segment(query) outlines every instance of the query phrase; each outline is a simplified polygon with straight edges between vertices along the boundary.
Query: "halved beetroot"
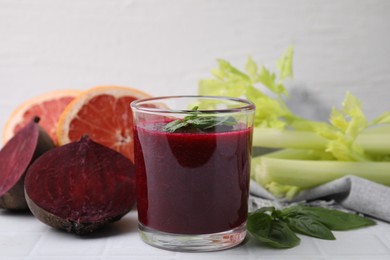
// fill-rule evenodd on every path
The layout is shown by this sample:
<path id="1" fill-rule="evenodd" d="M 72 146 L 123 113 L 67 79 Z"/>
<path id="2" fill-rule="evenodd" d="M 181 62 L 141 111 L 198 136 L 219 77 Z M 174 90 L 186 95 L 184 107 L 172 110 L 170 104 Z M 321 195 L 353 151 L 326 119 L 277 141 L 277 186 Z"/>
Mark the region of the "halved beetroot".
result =
<path id="1" fill-rule="evenodd" d="M 135 201 L 135 171 L 133 163 L 121 154 L 111 149 L 92 141 L 88 136 L 83 136 L 80 140 L 54 149 L 46 153 L 33 163 L 26 174 L 25 185 L 26 200 L 31 211 L 42 222 L 55 228 L 78 234 L 85 234 L 93 231 L 107 223 L 118 220 L 133 208 Z"/>
<path id="2" fill-rule="evenodd" d="M 24 210 L 28 209 L 24 193 L 24 180 L 26 171 L 31 163 L 41 155 L 55 146 L 49 136 L 38 124 L 40 118 L 36 117 L 19 131 L 5 145 L 0 152 L 0 207 L 3 208 L 13 210 Z"/>

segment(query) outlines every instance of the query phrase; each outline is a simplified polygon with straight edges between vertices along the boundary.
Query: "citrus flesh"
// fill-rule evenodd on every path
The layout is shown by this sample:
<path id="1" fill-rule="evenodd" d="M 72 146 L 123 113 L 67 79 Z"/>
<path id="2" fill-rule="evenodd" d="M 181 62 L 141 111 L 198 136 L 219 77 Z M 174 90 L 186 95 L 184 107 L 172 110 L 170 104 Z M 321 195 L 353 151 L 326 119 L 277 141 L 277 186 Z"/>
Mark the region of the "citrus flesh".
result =
<path id="1" fill-rule="evenodd" d="M 79 140 L 83 135 L 87 134 L 92 140 L 121 153 L 132 161 L 134 161 L 133 141 L 133 115 L 129 104 L 136 99 L 150 97 L 150 95 L 135 89 L 124 87 L 109 86 L 107 87 L 99 87 L 93 88 L 85 92 L 68 105 L 62 114 L 59 121 L 57 129 L 57 136 L 60 145 Z"/>
<path id="2" fill-rule="evenodd" d="M 58 144 L 57 139 L 56 130 L 59 117 L 68 104 L 77 96 L 82 92 L 78 90 L 55 90 L 57 91 L 48 92 L 25 101 L 16 109 L 13 112 L 7 121 L 3 130 L 3 144 L 4 144 L 13 137 L 16 133 L 30 122 L 34 117 L 38 116 L 40 119 L 40 125 L 50 136 L 55 144 Z"/>

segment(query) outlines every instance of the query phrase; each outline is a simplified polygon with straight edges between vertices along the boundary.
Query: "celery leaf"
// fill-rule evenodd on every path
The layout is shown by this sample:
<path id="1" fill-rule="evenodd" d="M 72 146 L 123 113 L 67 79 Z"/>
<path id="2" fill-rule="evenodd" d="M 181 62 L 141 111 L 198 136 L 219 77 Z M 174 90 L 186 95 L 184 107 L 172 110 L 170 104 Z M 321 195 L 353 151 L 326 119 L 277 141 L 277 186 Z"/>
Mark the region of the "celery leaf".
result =
<path id="1" fill-rule="evenodd" d="M 258 75 L 258 67 L 256 63 L 253 60 L 251 56 L 249 56 L 245 67 L 248 74 L 252 82 L 255 83 L 257 79 Z"/>
<path id="2" fill-rule="evenodd" d="M 370 125 L 383 124 L 390 124 L 390 111 L 388 111 L 384 113 L 378 117 L 373 120 L 370 124 Z"/>
<path id="3" fill-rule="evenodd" d="M 337 160 L 346 161 L 365 161 L 370 159 L 365 153 L 362 147 L 359 146 L 355 141 L 358 136 L 368 125 L 366 118 L 362 110 L 361 101 L 351 94 L 352 93 L 347 92 L 341 110 L 333 109 L 329 118 L 330 126 L 317 127 L 316 132 L 320 135 L 328 140 L 325 151 L 333 155 Z"/>
<path id="4" fill-rule="evenodd" d="M 282 81 L 286 79 L 287 78 L 293 78 L 293 71 L 292 67 L 293 61 L 293 46 L 290 46 L 285 52 L 282 56 L 277 62 L 277 67 L 280 73 L 280 77 Z"/>
<path id="5" fill-rule="evenodd" d="M 266 87 L 273 92 L 277 94 L 283 94 L 287 95 L 287 93 L 285 88 L 282 83 L 278 83 L 275 73 L 271 73 L 268 69 L 263 66 L 258 77 L 257 81 L 260 82 Z"/>

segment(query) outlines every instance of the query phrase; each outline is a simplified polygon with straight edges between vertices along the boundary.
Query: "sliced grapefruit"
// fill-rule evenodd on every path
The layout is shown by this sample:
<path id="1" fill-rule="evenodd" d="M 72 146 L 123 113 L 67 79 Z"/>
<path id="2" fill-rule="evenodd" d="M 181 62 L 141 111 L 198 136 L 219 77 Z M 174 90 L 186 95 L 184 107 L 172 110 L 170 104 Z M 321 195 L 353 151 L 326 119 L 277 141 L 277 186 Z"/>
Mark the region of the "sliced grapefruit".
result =
<path id="1" fill-rule="evenodd" d="M 134 162 L 133 139 L 133 118 L 130 103 L 137 99 L 151 97 L 150 95 L 133 88 L 113 86 L 104 86 L 90 89 L 80 95 L 73 101 L 69 104 L 60 117 L 57 129 L 57 137 L 60 145 L 79 140 L 86 133 L 92 140 L 115 150 L 121 153 Z"/>
<path id="2" fill-rule="evenodd" d="M 21 129 L 31 121 L 37 115 L 40 119 L 40 126 L 44 128 L 52 139 L 55 144 L 57 144 L 56 130 L 59 117 L 68 104 L 83 91 L 76 90 L 55 90 L 27 100 L 14 110 L 7 121 L 3 129 L 3 144 L 4 144 L 13 137 L 15 133 Z"/>

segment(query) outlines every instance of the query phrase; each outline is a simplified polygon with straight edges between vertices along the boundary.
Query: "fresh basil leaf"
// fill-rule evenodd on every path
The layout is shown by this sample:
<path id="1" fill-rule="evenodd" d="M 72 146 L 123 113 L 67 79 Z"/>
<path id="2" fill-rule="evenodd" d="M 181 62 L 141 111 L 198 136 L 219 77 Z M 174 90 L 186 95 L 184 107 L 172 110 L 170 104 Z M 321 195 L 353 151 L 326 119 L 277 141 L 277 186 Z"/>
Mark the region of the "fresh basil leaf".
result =
<path id="1" fill-rule="evenodd" d="M 347 213 L 341 211 L 301 205 L 296 205 L 281 210 L 277 210 L 273 207 L 263 207 L 248 214 L 247 229 L 252 236 L 261 242 L 269 246 L 276 248 L 290 248 L 298 245 L 300 241 L 295 232 L 321 239 L 336 240 L 331 230 L 346 230 L 365 226 L 375 224 L 372 220 L 353 214 Z"/>
<path id="2" fill-rule="evenodd" d="M 175 120 L 171 122 L 170 122 L 163 127 L 163 131 L 172 132 L 178 131 L 177 130 L 182 128 L 188 126 L 188 123 L 185 121 L 178 119 L 179 120 Z"/>
<path id="3" fill-rule="evenodd" d="M 323 224 L 327 227 L 332 230 L 349 230 L 367 226 L 375 225 L 375 221 L 358 215 L 344 212 L 337 210 L 328 209 L 319 207 L 314 207 L 299 205 L 284 209 L 282 212 L 283 216 L 294 215 L 306 215 Z"/>
<path id="4" fill-rule="evenodd" d="M 276 248 L 291 248 L 296 246 L 300 243 L 300 239 L 296 235 L 288 226 L 287 224 L 278 220 L 274 219 L 268 214 L 264 212 L 256 212 L 249 215 L 247 223 L 247 228 L 250 233 L 257 239 L 267 245 Z"/>
<path id="5" fill-rule="evenodd" d="M 202 129 L 209 129 L 215 127 L 219 125 L 229 126 L 233 126 L 237 124 L 237 121 L 232 117 L 217 117 L 219 118 L 214 117 L 214 121 L 213 123 L 211 122 Z"/>
<path id="6" fill-rule="evenodd" d="M 218 126 L 229 126 L 231 127 L 237 124 L 237 122 L 234 117 L 210 116 L 203 116 L 200 111 L 197 110 L 199 106 L 195 106 L 192 110 L 191 114 L 187 116 L 182 119 L 175 120 L 167 124 L 163 127 L 163 131 L 171 132 L 175 132 L 179 130 L 187 129 L 188 128 L 192 130 L 197 129 L 203 131 L 207 130 L 212 129 Z"/>
<path id="7" fill-rule="evenodd" d="M 247 223 L 247 227 L 248 231 L 261 236 L 266 236 L 266 234 L 268 234 L 271 227 L 272 217 L 264 212 L 254 212 L 256 213 L 251 213 L 248 217 Z"/>
<path id="8" fill-rule="evenodd" d="M 321 223 L 308 216 L 304 215 L 295 215 L 291 217 L 290 217 L 285 220 L 289 227 L 295 232 L 314 237 L 322 239 L 332 240 L 336 240 L 331 230 Z"/>
<path id="9" fill-rule="evenodd" d="M 300 238 L 296 236 L 296 234 L 290 229 L 286 223 L 280 221 L 274 220 L 271 223 L 271 227 L 268 234 L 267 234 L 260 239 L 257 237 L 260 241 L 262 239 L 263 242 L 268 245 L 275 248 L 291 248 L 296 246 L 300 244 Z"/>
<path id="10" fill-rule="evenodd" d="M 200 129 L 205 129 L 208 127 L 212 127 L 218 124 L 219 124 L 219 122 L 217 118 L 213 117 L 193 117 L 195 118 L 188 119 L 186 122 L 191 125 L 193 125 Z"/>

